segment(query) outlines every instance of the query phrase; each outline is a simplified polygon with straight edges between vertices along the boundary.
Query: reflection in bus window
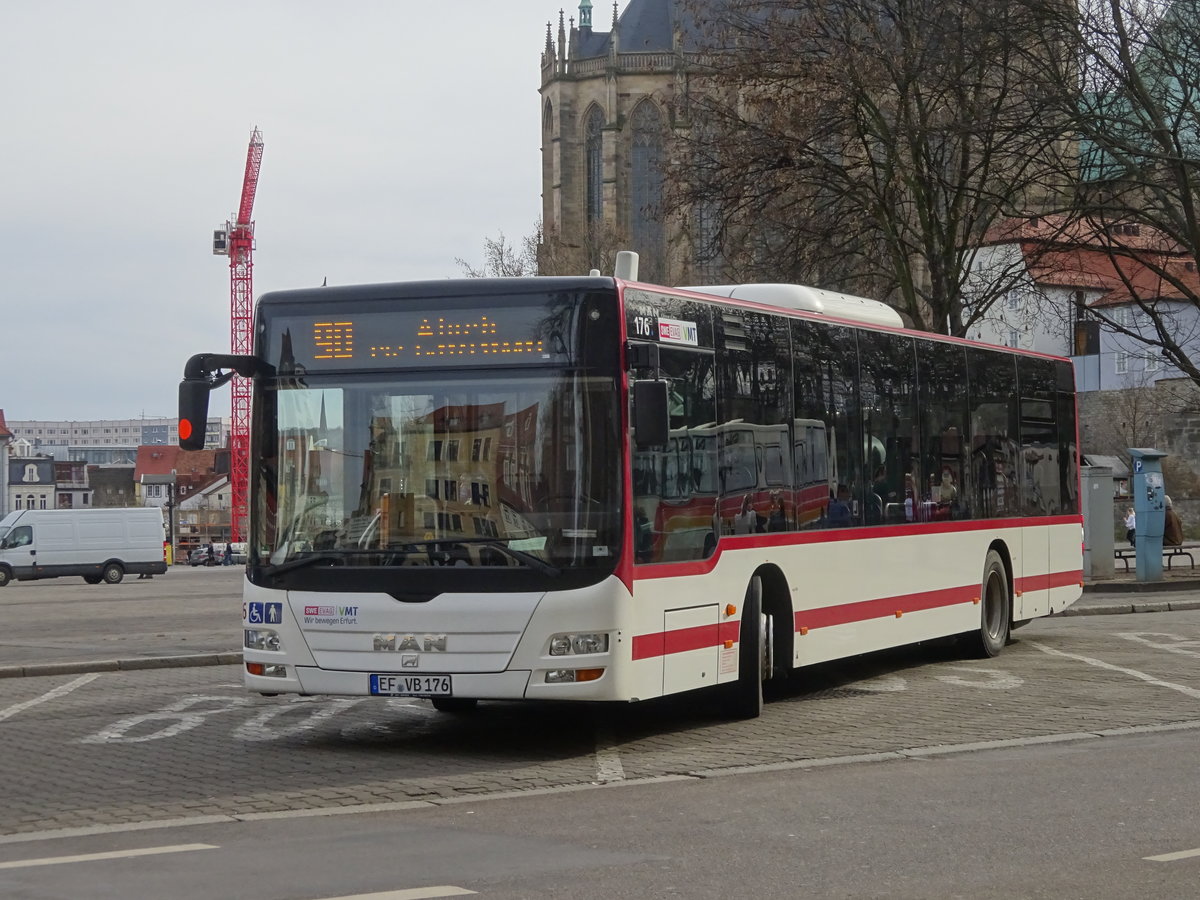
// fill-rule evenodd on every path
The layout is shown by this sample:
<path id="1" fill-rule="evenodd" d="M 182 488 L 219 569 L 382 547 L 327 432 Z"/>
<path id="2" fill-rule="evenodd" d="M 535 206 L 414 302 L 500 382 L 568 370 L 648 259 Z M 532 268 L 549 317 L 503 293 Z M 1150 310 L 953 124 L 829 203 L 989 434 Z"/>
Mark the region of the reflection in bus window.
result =
<path id="1" fill-rule="evenodd" d="M 858 392 L 858 352 L 855 331 L 849 328 L 795 319 L 792 323 L 794 354 L 794 376 L 797 422 L 814 423 L 805 427 L 810 463 L 806 477 L 797 472 L 797 482 L 802 485 L 803 498 L 800 528 L 842 527 L 863 524 L 865 503 L 862 416 Z M 839 487 L 844 489 L 844 501 L 838 504 L 836 521 L 830 506 L 836 501 Z M 818 490 L 815 480 L 824 477 Z"/>
<path id="2" fill-rule="evenodd" d="M 1017 393 L 1015 357 L 976 348 L 967 348 L 971 442 L 972 507 L 977 518 L 1007 517 L 1017 515 L 1020 509 L 1017 491 L 1017 448 L 1015 422 L 1015 400 Z"/>
<path id="3" fill-rule="evenodd" d="M 640 563 L 666 562 L 700 559 L 713 554 L 716 542 L 715 515 L 717 492 L 715 409 L 715 385 L 712 353 L 663 347 L 660 351 L 660 376 L 669 382 L 670 408 L 670 436 L 665 446 L 634 449 L 635 558 Z M 654 373 L 634 373 L 647 377 Z"/>

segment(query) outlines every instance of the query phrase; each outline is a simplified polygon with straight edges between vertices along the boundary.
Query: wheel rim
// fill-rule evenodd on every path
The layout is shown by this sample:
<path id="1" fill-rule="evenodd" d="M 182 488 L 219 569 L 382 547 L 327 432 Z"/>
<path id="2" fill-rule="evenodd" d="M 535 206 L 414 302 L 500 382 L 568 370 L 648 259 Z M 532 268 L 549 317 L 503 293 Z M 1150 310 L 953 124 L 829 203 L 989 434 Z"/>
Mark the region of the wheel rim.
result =
<path id="1" fill-rule="evenodd" d="M 988 575 L 985 588 L 983 618 L 983 626 L 990 638 L 997 639 L 1001 636 L 1003 629 L 1004 601 L 1006 594 L 1006 587 L 1001 573 L 992 568 Z"/>

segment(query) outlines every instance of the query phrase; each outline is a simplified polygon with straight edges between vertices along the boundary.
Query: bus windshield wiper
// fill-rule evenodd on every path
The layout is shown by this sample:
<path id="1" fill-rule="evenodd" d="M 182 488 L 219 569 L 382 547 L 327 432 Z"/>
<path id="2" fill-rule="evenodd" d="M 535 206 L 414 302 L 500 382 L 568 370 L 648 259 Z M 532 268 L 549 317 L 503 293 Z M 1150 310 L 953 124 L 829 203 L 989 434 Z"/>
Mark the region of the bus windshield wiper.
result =
<path id="1" fill-rule="evenodd" d="M 538 571 L 551 576 L 557 576 L 561 574 L 561 569 L 528 552 L 510 547 L 503 540 L 494 538 L 457 538 L 455 539 L 439 539 L 411 542 L 405 542 L 401 545 L 406 548 L 435 548 L 441 545 L 458 545 L 473 544 L 485 546 L 497 549 Z"/>
<path id="2" fill-rule="evenodd" d="M 270 565 L 263 568 L 264 574 L 273 575 L 322 563 L 340 564 L 344 562 L 344 555 L 327 552 L 321 552 L 314 555 L 294 558 L 275 565 Z"/>

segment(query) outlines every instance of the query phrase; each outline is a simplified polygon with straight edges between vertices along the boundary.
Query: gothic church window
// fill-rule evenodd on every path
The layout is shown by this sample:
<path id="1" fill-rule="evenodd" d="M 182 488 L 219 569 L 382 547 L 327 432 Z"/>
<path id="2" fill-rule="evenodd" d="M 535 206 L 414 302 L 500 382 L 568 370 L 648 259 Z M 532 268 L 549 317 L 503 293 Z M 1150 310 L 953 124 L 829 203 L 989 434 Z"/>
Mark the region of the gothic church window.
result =
<path id="1" fill-rule="evenodd" d="M 648 262 L 660 259 L 663 251 L 662 241 L 661 206 L 663 187 L 662 167 L 663 149 L 663 126 L 662 115 L 654 103 L 648 100 L 640 103 L 635 109 L 631 117 L 632 144 L 630 189 L 631 233 L 635 250 Z"/>
<path id="2" fill-rule="evenodd" d="M 598 107 L 593 106 L 587 116 L 585 126 L 586 181 L 587 197 L 587 219 L 589 223 L 602 221 L 603 177 L 603 158 L 602 131 L 604 124 L 604 115 Z"/>

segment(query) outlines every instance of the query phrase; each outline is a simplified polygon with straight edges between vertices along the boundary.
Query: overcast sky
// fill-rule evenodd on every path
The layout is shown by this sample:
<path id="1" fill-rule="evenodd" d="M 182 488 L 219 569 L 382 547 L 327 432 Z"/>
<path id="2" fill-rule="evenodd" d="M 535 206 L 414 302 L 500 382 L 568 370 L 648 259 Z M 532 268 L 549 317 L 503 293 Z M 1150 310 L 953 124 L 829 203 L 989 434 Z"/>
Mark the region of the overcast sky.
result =
<path id="1" fill-rule="evenodd" d="M 177 3 L 124 0 L 0 4 L 0 72 L 5 87 L 0 128 L 0 405 L 9 420 L 175 417 L 177 386 L 189 354 L 229 351 L 229 259 L 211 255 L 211 231 L 236 214 L 251 130 L 261 128 L 265 146 L 255 206 L 254 293 L 297 287 L 459 276 L 458 256 L 481 265 L 484 239 L 502 233 L 513 241 L 531 232 L 540 213 L 539 59 L 548 19 L 556 23 L 560 4 L 551 0 L 416 0 L 321 2 L 307 0 Z M 212 413 L 228 414 L 228 389 L 214 395 Z"/>

